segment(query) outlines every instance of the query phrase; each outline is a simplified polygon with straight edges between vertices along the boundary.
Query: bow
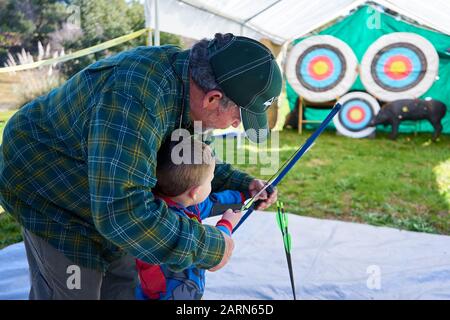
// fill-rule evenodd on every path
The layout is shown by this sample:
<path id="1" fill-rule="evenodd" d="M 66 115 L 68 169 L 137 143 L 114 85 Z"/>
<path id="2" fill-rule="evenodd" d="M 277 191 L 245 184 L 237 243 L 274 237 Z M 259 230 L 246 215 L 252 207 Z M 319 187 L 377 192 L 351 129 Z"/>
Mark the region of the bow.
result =
<path id="1" fill-rule="evenodd" d="M 242 206 L 241 211 L 246 211 L 239 222 L 233 230 L 233 234 L 250 215 L 255 209 L 263 200 L 255 200 L 265 191 L 270 195 L 274 190 L 274 189 L 278 184 L 292 168 L 296 163 L 312 146 L 317 137 L 321 134 L 332 119 L 339 111 L 342 105 L 337 102 L 328 115 L 319 126 L 306 141 L 282 166 L 269 180 L 261 190 L 257 193 Z"/>

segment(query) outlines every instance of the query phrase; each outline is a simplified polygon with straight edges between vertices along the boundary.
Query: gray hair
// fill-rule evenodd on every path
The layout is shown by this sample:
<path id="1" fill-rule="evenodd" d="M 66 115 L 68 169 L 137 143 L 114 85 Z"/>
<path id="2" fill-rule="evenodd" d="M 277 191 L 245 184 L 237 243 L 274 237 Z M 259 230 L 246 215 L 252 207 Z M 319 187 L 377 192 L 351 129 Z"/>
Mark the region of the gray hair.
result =
<path id="1" fill-rule="evenodd" d="M 189 64 L 190 72 L 192 79 L 204 92 L 208 92 L 212 90 L 219 90 L 223 96 L 220 101 L 221 107 L 227 107 L 231 104 L 235 104 L 232 100 L 227 97 L 216 81 L 211 67 L 209 62 L 208 53 L 208 45 L 210 44 L 210 40 L 204 39 L 196 43 L 191 49 Z M 217 48 L 220 48 L 226 45 L 232 38 L 234 34 L 228 33 L 226 34 L 216 33 L 214 39 Z"/>

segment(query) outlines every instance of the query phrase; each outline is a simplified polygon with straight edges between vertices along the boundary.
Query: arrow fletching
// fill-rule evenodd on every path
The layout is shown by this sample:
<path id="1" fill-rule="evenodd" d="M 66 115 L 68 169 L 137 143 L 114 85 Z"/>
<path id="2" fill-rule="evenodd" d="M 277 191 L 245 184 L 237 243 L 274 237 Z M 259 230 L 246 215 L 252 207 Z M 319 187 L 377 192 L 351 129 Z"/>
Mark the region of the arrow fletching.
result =
<path id="1" fill-rule="evenodd" d="M 291 251 L 291 236 L 290 234 L 286 234 L 284 242 L 285 242 L 285 247 L 287 252 L 290 253 Z"/>

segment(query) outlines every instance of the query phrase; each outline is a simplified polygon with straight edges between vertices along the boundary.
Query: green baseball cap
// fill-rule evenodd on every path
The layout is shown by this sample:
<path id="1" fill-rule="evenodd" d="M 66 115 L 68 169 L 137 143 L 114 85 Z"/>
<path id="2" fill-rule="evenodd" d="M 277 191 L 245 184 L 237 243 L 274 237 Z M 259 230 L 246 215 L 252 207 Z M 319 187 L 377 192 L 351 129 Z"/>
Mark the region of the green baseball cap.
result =
<path id="1" fill-rule="evenodd" d="M 209 61 L 217 83 L 225 94 L 229 98 L 240 107 L 241 115 L 241 119 L 248 139 L 257 143 L 263 142 L 267 139 L 269 132 L 266 110 L 270 107 L 280 94 L 282 86 L 282 75 L 278 65 L 269 49 L 259 42 L 250 38 L 239 36 L 233 36 L 231 40 L 221 48 L 217 48 L 216 40 L 211 40 L 208 49 Z"/>

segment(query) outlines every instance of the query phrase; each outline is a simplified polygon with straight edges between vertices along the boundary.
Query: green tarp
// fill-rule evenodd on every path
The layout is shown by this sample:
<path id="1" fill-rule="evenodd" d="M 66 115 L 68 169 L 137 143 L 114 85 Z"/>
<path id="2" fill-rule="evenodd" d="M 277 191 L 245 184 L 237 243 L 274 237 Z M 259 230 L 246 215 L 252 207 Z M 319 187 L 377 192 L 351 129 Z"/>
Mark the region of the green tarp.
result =
<path id="1" fill-rule="evenodd" d="M 436 49 L 440 58 L 439 65 L 439 79 L 433 85 L 421 98 L 430 97 L 444 102 L 447 106 L 447 112 L 445 117 L 442 122 L 444 128 L 443 133 L 450 133 L 450 36 L 401 21 L 390 15 L 376 11 L 373 7 L 367 6 L 363 6 L 350 15 L 326 29 L 323 30 L 317 34 L 324 35 L 331 35 L 344 41 L 352 48 L 360 63 L 363 56 L 369 46 L 381 36 L 394 32 L 409 32 L 418 34 L 424 37 L 432 43 Z M 399 129 L 400 132 L 410 132 L 416 130 L 420 132 L 432 132 L 433 128 L 427 120 L 414 122 L 410 121 L 403 121 Z M 330 110 L 307 108 L 305 110 L 305 118 L 309 120 L 323 120 Z M 294 110 L 298 95 L 286 81 L 287 97 L 289 101 L 290 109 Z M 358 77 L 350 91 L 356 90 L 365 91 L 364 87 L 358 75 Z M 301 38 L 294 41 L 295 44 L 305 39 Z M 381 126 L 377 129 L 388 130 Z M 374 29 L 374 23 L 379 23 Z M 379 14 L 375 19 L 374 14 Z M 310 125 L 306 127 L 311 127 L 314 125 Z"/>

